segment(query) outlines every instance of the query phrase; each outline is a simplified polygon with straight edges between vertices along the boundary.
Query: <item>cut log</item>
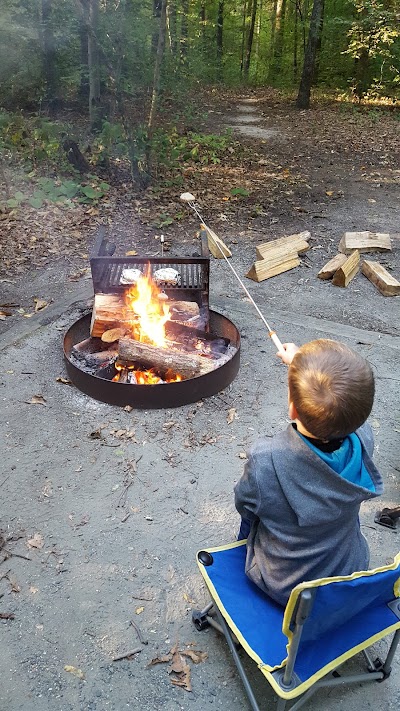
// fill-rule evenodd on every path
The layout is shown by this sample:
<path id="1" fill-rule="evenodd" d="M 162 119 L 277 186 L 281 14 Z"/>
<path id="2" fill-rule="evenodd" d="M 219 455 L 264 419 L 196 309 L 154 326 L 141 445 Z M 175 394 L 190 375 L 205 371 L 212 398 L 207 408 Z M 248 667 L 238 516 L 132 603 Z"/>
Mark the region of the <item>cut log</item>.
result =
<path id="1" fill-rule="evenodd" d="M 276 260 L 272 259 L 264 259 L 256 261 L 245 276 L 257 282 L 259 282 L 272 277 L 289 270 L 299 265 L 300 261 L 299 257 L 291 255 L 282 261 L 282 257 Z"/>
<path id="2" fill-rule="evenodd" d="M 201 227 L 201 231 L 205 232 L 207 236 L 208 246 L 209 250 L 215 258 L 219 259 L 223 259 L 224 255 L 228 258 L 232 256 L 232 254 L 228 247 L 216 233 L 208 227 L 202 223 Z"/>
<path id="3" fill-rule="evenodd" d="M 123 296 L 116 294 L 95 294 L 90 330 L 91 336 L 101 338 L 104 332 L 112 329 L 128 327 L 130 322 L 135 321 L 135 315 L 127 309 Z M 167 303 L 171 312 L 171 320 L 181 323 L 186 323 L 199 316 L 200 312 L 197 302 L 187 301 L 175 301 L 169 300 L 163 303 Z"/>
<path id="4" fill-rule="evenodd" d="M 103 366 L 107 365 L 115 361 L 118 355 L 117 350 L 107 350 L 95 352 L 75 350 L 75 346 L 71 351 L 71 355 L 81 363 L 85 365 L 89 368 L 99 368 Z"/>
<path id="5" fill-rule="evenodd" d="M 368 231 L 364 231 L 360 232 L 345 232 L 340 241 L 338 251 L 350 255 L 356 248 L 359 253 L 374 252 L 386 252 L 392 250 L 390 235 L 386 233 L 375 233 Z"/>
<path id="6" fill-rule="evenodd" d="M 378 289 L 384 296 L 395 296 L 400 294 L 400 282 L 395 279 L 380 263 L 366 260 L 363 260 L 361 267 L 361 271 Z"/>
<path id="7" fill-rule="evenodd" d="M 337 254 L 322 267 L 322 269 L 318 272 L 317 277 L 323 280 L 328 280 L 332 278 L 337 270 L 346 262 L 347 256 L 344 254 Z"/>
<path id="8" fill-rule="evenodd" d="M 336 286 L 342 287 L 346 287 L 356 274 L 359 270 L 360 256 L 358 250 L 355 250 L 346 260 L 343 264 L 335 273 L 333 277 L 332 283 Z"/>
<path id="9" fill-rule="evenodd" d="M 193 354 L 187 354 L 171 348 L 161 348 L 137 341 L 127 337 L 122 337 L 119 342 L 119 357 L 122 361 L 135 363 L 148 368 L 154 368 L 163 375 L 172 370 L 175 373 L 180 375 L 184 378 L 192 378 L 209 372 L 215 369 L 216 363 L 209 359 Z"/>
<path id="10" fill-rule="evenodd" d="M 300 254 L 304 253 L 310 249 L 308 242 L 311 237 L 311 233 L 308 231 L 298 233 L 280 238 L 261 244 L 256 247 L 256 251 L 257 259 L 259 260 L 281 254 L 285 256 Z"/>
<path id="11" fill-rule="evenodd" d="M 118 340 L 123 336 L 125 335 L 126 331 L 125 329 L 121 328 L 114 328 L 104 332 L 101 337 L 102 342 L 107 343 L 112 343 Z"/>

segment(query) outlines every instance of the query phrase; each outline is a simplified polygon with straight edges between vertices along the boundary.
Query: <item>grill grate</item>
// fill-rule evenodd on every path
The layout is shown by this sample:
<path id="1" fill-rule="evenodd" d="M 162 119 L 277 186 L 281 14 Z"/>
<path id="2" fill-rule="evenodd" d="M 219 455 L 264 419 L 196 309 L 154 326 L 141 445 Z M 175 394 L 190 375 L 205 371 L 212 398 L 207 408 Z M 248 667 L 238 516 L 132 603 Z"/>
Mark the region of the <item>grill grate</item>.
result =
<path id="1" fill-rule="evenodd" d="M 144 274 L 150 266 L 151 274 L 162 268 L 170 267 L 176 270 L 180 276 L 180 284 L 172 286 L 166 285 L 163 289 L 170 294 L 171 298 L 196 301 L 200 307 L 205 307 L 208 311 L 209 289 L 209 262 L 208 249 L 202 240 L 202 256 L 190 258 L 166 257 L 125 257 L 114 256 L 116 246 L 107 240 L 105 227 L 101 227 L 90 258 L 94 293 L 118 293 L 123 292 L 127 289 L 128 285 L 120 283 L 123 270 L 131 268 L 140 269 Z"/>

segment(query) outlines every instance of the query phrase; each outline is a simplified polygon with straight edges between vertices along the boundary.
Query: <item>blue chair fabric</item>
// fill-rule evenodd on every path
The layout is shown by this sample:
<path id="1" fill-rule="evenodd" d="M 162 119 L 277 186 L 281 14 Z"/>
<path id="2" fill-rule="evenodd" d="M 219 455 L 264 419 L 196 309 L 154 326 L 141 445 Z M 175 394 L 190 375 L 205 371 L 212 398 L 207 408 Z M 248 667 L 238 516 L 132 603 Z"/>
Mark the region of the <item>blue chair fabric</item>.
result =
<path id="1" fill-rule="evenodd" d="M 345 661 L 381 638 L 400 628 L 400 620 L 388 606 L 389 602 L 400 596 L 400 552 L 392 564 L 372 571 L 361 571 L 349 576 L 322 579 L 299 584 L 292 592 L 285 609 L 262 592 L 245 574 L 246 541 L 240 541 L 224 546 L 206 549 L 213 557 L 213 565 L 205 566 L 198 561 L 199 567 L 215 603 L 232 631 L 249 656 L 255 661 L 278 695 L 289 699 L 300 695 L 320 679 Z M 299 682 L 295 690 L 285 691 L 279 686 L 272 672 L 285 666 L 292 641 L 291 622 L 301 591 L 313 589 L 314 600 L 311 612 L 304 625 L 294 669 Z"/>

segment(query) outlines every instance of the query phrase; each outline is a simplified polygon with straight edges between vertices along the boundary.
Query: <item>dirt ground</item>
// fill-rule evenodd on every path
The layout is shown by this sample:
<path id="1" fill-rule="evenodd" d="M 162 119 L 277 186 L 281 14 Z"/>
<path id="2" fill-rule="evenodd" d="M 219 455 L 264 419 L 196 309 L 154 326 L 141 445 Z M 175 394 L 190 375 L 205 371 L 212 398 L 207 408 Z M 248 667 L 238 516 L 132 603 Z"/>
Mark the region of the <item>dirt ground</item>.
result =
<path id="1" fill-rule="evenodd" d="M 286 368 L 279 363 L 260 320 L 223 261 L 211 260 L 210 305 L 234 321 L 242 335 L 241 368 L 236 380 L 225 391 L 195 404 L 171 410 L 127 411 L 92 400 L 58 378 L 67 378 L 61 350 L 64 331 L 90 307 L 92 289 L 86 254 L 101 214 L 87 225 L 79 255 L 73 244 L 60 254 L 48 257 L 48 265 L 4 274 L 0 303 L 15 303 L 26 310 L 0 322 L 1 449 L 2 456 L 0 528 L 4 539 L 0 555 L 0 612 L 15 616 L 1 621 L 0 708 L 10 711 L 95 711 L 203 709 L 248 709 L 247 702 L 227 649 L 213 629 L 198 634 L 191 624 L 191 611 L 209 601 L 194 559 L 198 548 L 234 540 L 239 523 L 231 491 L 243 468 L 243 453 L 259 434 L 272 435 L 287 425 Z M 312 247 L 300 267 L 259 284 L 246 280 L 246 285 L 282 341 L 302 342 L 323 336 L 342 340 L 369 359 L 376 373 L 377 393 L 371 420 L 376 440 L 375 459 L 385 479 L 385 495 L 362 508 L 361 525 L 371 547 L 371 565 L 388 563 L 399 549 L 398 534 L 373 522 L 377 509 L 399 505 L 399 359 L 400 347 L 399 298 L 385 298 L 359 273 L 345 290 L 316 279 L 317 272 L 333 253 L 344 230 L 369 230 L 396 234 L 399 223 L 399 177 L 393 116 L 365 128 L 357 114 L 352 125 L 328 107 L 301 113 L 260 93 L 218 102 L 211 96 L 206 124 L 212 129 L 233 124 L 238 143 L 255 154 L 234 180 L 250 192 L 249 200 L 225 200 L 225 188 L 215 197 L 201 189 L 208 223 L 231 245 L 235 267 L 242 277 L 255 259 L 255 244 L 308 228 Z M 321 711 L 360 711 L 367 708 L 398 709 L 400 700 L 399 660 L 386 683 L 320 692 L 304 707 Z M 135 206 L 125 204 L 110 217 L 110 234 L 117 237 L 120 248 L 155 254 L 159 230 L 140 222 Z M 150 661 L 168 653 L 177 641 L 179 648 L 206 651 L 208 658 L 191 666 L 192 693 L 172 684 L 167 662 L 149 667 Z M 198 248 L 195 218 L 164 228 L 172 253 L 192 255 Z M 274 697 L 254 667 L 248 665 L 257 696 L 269 708 Z M 400 279 L 399 240 L 394 238 L 392 252 L 379 259 Z M 27 319 L 37 297 L 49 306 Z M 136 648 L 142 649 L 132 659 L 112 660 Z M 196 181 L 188 175 L 187 189 L 196 193 Z M 377 651 L 388 648 L 383 641 Z"/>

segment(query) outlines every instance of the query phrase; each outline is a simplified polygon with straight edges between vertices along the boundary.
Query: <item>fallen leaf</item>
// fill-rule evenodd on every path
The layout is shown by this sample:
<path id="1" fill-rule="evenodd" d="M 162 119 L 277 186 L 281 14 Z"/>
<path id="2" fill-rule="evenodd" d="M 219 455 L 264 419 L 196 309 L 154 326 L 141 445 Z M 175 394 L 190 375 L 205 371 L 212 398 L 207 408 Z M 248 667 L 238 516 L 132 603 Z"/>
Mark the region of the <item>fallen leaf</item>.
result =
<path id="1" fill-rule="evenodd" d="M 181 655 L 189 657 L 193 662 L 195 664 L 201 663 L 201 662 L 205 661 L 208 657 L 208 653 L 197 650 L 193 650 L 187 649 L 188 650 L 180 651 Z"/>
<path id="2" fill-rule="evenodd" d="M 132 250 L 125 252 L 125 256 L 136 256 L 138 254 L 137 251 L 133 250 Z"/>
<path id="3" fill-rule="evenodd" d="M 0 310 L 0 320 L 7 320 L 5 319 L 13 314 L 11 312 L 7 312 L 3 310 Z"/>
<path id="4" fill-rule="evenodd" d="M 329 191 L 325 191 L 325 194 L 330 197 L 334 195 L 334 191 L 330 190 Z"/>
<path id="5" fill-rule="evenodd" d="M 247 456 L 246 452 L 239 452 L 238 455 L 239 458 L 242 459 L 246 459 L 247 457 Z"/>
<path id="6" fill-rule="evenodd" d="M 144 606 L 143 606 L 136 608 L 135 612 L 137 615 L 141 614 L 144 610 L 145 609 Z"/>
<path id="7" fill-rule="evenodd" d="M 187 593 L 185 591 L 183 594 L 183 599 L 184 597 L 185 601 L 191 604 L 195 604 L 195 600 L 191 599 Z"/>
<path id="8" fill-rule="evenodd" d="M 168 421 L 163 424 L 163 430 L 166 431 L 172 428 L 176 423 L 175 421 Z"/>
<path id="9" fill-rule="evenodd" d="M 78 678 L 82 680 L 85 678 L 84 674 L 81 669 L 77 668 L 74 666 L 69 665 L 65 665 L 64 668 L 65 671 L 72 674 Z"/>
<path id="10" fill-rule="evenodd" d="M 130 412 L 133 410 L 133 407 L 129 405 L 128 405 L 123 408 L 124 411 L 129 413 Z"/>
<path id="11" fill-rule="evenodd" d="M 35 306 L 35 312 L 42 310 L 48 306 L 48 302 L 46 300 L 38 298 L 34 298 Z"/>
<path id="12" fill-rule="evenodd" d="M 26 401 L 28 405 L 29 404 L 34 404 L 47 405 L 45 398 L 41 395 L 34 395 L 31 399 L 30 401 Z"/>
<path id="13" fill-rule="evenodd" d="M 89 434 L 89 438 L 94 440 L 98 439 L 102 439 L 102 434 L 100 429 L 96 429 L 98 430 L 93 431 Z"/>
<path id="14" fill-rule="evenodd" d="M 56 382 L 60 382 L 60 383 L 68 385 L 72 385 L 72 381 L 68 379 L 61 377 L 57 377 L 56 380 Z"/>
<path id="15" fill-rule="evenodd" d="M 171 661 L 172 657 L 172 653 L 168 653 L 170 654 L 160 656 L 153 659 L 147 664 L 148 667 L 151 666 L 163 663 L 167 663 Z"/>
<path id="16" fill-rule="evenodd" d="M 0 619 L 4 619 L 5 620 L 9 619 L 11 620 L 15 619 L 15 615 L 12 613 L 1 613 L 0 611 Z"/>
<path id="17" fill-rule="evenodd" d="M 44 542 L 43 536 L 39 533 L 35 533 L 33 537 L 33 538 L 27 540 L 27 546 L 30 548 L 34 548 L 39 549 L 43 548 Z"/>
<path id="18" fill-rule="evenodd" d="M 227 419 L 227 424 L 231 424 L 236 418 L 237 420 L 237 412 L 235 408 L 231 408 L 228 410 Z"/>

